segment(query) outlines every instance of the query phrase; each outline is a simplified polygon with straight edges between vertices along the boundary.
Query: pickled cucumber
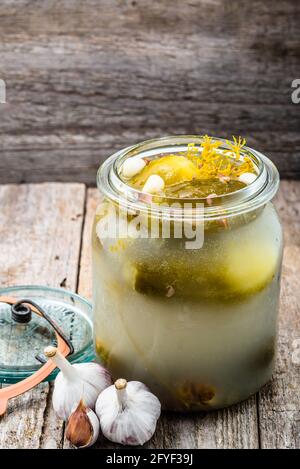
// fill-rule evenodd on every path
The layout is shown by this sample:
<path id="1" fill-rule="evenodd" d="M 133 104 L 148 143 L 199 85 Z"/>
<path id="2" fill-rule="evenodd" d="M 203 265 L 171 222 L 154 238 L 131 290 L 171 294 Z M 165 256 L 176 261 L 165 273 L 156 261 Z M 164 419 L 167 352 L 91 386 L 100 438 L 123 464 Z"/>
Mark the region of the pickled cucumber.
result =
<path id="1" fill-rule="evenodd" d="M 131 179 L 131 184 L 135 187 L 139 189 L 143 187 L 150 175 L 158 175 L 163 178 L 166 186 L 169 186 L 173 184 L 191 180 L 197 177 L 198 173 L 198 169 L 192 162 L 182 155 L 174 154 L 175 155 L 163 156 L 156 160 L 152 160 L 139 174 Z"/>
<path id="2" fill-rule="evenodd" d="M 239 301 L 262 290 L 271 282 L 277 269 L 278 261 L 278 253 L 275 246 L 269 243 L 264 243 L 257 246 L 256 242 L 244 240 L 243 245 L 232 243 L 229 237 L 222 246 L 222 251 L 212 244 L 207 243 L 206 250 L 200 250 L 196 252 L 182 251 L 180 256 L 176 255 L 176 243 L 172 254 L 172 244 L 170 240 L 163 246 L 164 254 L 163 260 L 157 252 L 150 253 L 141 260 L 131 263 L 131 269 L 127 269 L 127 279 L 134 290 L 138 293 L 163 297 L 168 299 L 172 297 L 187 298 L 192 300 L 207 299 L 214 301 Z"/>
<path id="3" fill-rule="evenodd" d="M 251 240 L 243 239 L 243 245 L 237 245 L 232 241 L 228 247 L 230 253 L 224 273 L 224 280 L 230 287 L 233 294 L 236 293 L 241 295 L 258 292 L 270 283 L 275 274 L 277 267 L 278 259 L 275 248 L 272 244 L 264 243 L 256 243 Z"/>
<path id="4" fill-rule="evenodd" d="M 195 199 L 204 198 L 211 194 L 222 195 L 228 194 L 234 192 L 243 188 L 245 184 L 239 181 L 235 180 L 231 180 L 227 182 L 223 182 L 218 179 L 199 179 L 195 180 L 192 180 L 188 182 L 181 182 L 170 186 L 165 189 L 165 196 L 172 198 L 186 199 L 186 198 L 190 199 L 195 198 Z M 218 198 L 218 204 L 220 201 Z"/>

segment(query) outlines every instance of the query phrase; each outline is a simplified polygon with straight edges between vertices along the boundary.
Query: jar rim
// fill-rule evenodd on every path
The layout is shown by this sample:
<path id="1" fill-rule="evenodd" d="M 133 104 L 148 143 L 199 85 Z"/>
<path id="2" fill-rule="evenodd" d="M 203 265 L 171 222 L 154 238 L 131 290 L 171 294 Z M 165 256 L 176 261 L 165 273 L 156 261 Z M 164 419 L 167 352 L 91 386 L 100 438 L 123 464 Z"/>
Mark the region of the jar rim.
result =
<path id="1" fill-rule="evenodd" d="M 179 201 L 187 204 L 192 202 L 197 205 L 193 209 L 192 219 L 200 219 L 205 221 L 231 217 L 244 214 L 257 209 L 269 202 L 276 195 L 279 185 L 279 173 L 273 162 L 267 156 L 245 145 L 241 150 L 241 158 L 246 156 L 251 159 L 258 170 L 257 178 L 250 184 L 236 191 L 214 197 L 214 202 L 212 206 L 203 205 L 206 197 L 189 199 L 165 197 L 160 198 L 167 204 L 155 205 L 155 198 L 127 184 L 120 176 L 120 168 L 126 159 L 132 157 L 146 157 L 169 153 L 173 154 L 187 150 L 187 145 L 193 143 L 200 148 L 204 136 L 194 135 L 179 135 L 152 139 L 144 141 L 120 150 L 107 158 L 99 168 L 97 176 L 97 185 L 104 197 L 119 205 L 126 211 L 143 212 L 151 212 L 151 216 L 173 219 L 182 218 L 183 208 L 174 209 L 171 204 Z M 231 149 L 224 138 L 212 137 L 212 142 L 223 142 L 219 149 L 224 150 Z"/>

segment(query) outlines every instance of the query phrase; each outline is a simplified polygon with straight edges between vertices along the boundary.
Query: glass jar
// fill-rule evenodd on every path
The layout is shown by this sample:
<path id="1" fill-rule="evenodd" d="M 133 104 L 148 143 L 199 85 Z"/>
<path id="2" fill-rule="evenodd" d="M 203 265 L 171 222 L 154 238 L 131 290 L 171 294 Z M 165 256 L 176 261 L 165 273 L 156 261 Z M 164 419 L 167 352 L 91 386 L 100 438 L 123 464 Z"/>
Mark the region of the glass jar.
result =
<path id="1" fill-rule="evenodd" d="M 172 410 L 206 410 L 220 408 L 239 402 L 254 393 L 271 378 L 274 363 L 282 254 L 282 230 L 276 211 L 271 201 L 279 187 L 279 175 L 273 163 L 261 153 L 246 147 L 241 151 L 241 157 L 249 157 L 257 169 L 258 177 L 249 185 L 235 192 L 215 197 L 212 204 L 202 200 L 189 200 L 189 215 L 183 214 L 182 201 L 174 208 L 170 199 L 158 204 L 154 197 L 146 195 L 131 187 L 120 177 L 122 164 L 129 157 L 155 158 L 159 155 L 185 151 L 191 142 L 198 148 L 203 140 L 197 136 L 175 136 L 143 142 L 114 154 L 99 168 L 98 185 L 103 198 L 96 212 L 93 230 L 93 265 L 94 327 L 96 352 L 115 378 L 143 381 L 160 399 L 164 408 Z M 201 246 L 189 244 L 184 229 L 181 236 L 175 235 L 176 228 L 184 219 L 191 229 L 202 228 L 203 242 Z M 138 226 L 138 234 L 120 229 L 125 222 Z M 170 227 L 167 237 L 162 228 L 167 220 Z M 151 230 L 155 220 L 159 228 L 154 235 Z M 227 142 L 222 140 L 221 150 L 228 150 Z"/>

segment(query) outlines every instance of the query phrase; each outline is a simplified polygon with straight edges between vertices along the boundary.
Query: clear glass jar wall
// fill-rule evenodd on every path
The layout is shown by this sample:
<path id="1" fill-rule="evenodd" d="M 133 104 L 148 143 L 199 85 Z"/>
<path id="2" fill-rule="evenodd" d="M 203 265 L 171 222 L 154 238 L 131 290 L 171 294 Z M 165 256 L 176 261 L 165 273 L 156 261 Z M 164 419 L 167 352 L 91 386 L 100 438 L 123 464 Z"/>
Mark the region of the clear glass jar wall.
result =
<path id="1" fill-rule="evenodd" d="M 277 321 L 282 253 L 282 234 L 279 220 L 271 200 L 278 189 L 279 179 L 276 167 L 263 155 L 246 147 L 243 151 L 258 167 L 258 177 L 253 184 L 226 196 L 216 197 L 213 206 L 207 205 L 196 216 L 196 223 L 202 223 L 204 231 L 204 243 L 200 249 L 187 249 L 184 238 L 169 237 L 134 237 L 104 236 L 98 226 L 110 225 L 112 213 L 117 213 L 121 220 L 139 217 L 142 221 L 153 217 L 161 220 L 171 215 L 167 203 L 162 212 L 148 213 L 149 199 L 142 197 L 140 192 L 127 185 L 120 176 L 120 169 L 126 158 L 141 156 L 152 159 L 159 155 L 183 151 L 191 141 L 198 147 L 201 143 L 201 137 L 183 136 L 148 141 L 122 151 L 109 158 L 99 170 L 98 183 L 103 198 L 96 212 L 93 230 L 93 275 L 95 338 L 96 352 L 115 377 L 142 381 L 159 397 L 164 408 L 175 410 L 205 410 L 221 408 L 243 400 L 255 392 L 271 378 L 276 348 Z M 173 226 L 181 219 L 180 211 L 171 216 Z"/>

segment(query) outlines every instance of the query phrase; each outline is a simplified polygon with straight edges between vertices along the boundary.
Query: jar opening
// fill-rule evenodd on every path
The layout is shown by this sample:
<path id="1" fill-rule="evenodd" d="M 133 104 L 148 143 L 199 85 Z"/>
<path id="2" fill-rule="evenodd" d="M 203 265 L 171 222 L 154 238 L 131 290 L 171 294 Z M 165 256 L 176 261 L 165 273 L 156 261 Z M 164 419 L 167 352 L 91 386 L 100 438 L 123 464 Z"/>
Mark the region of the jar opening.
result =
<path id="1" fill-rule="evenodd" d="M 193 218 L 211 220 L 239 215 L 257 209 L 272 199 L 278 190 L 279 182 L 279 174 L 274 164 L 264 155 L 257 151 L 245 146 L 241 150 L 241 158 L 247 158 L 251 160 L 257 174 L 256 179 L 248 185 L 232 192 L 214 196 L 212 205 L 206 203 L 208 197 L 181 197 L 159 196 L 159 204 L 156 197 L 145 193 L 138 189 L 131 186 L 122 176 L 122 166 L 128 158 L 144 158 L 150 161 L 162 155 L 172 155 L 186 152 L 190 143 L 200 150 L 204 137 L 200 136 L 185 135 L 183 136 L 173 136 L 150 140 L 126 148 L 116 153 L 106 160 L 99 169 L 97 178 L 98 186 L 104 196 L 121 206 L 128 211 L 148 212 L 151 206 L 151 216 L 173 218 L 182 217 L 182 207 L 173 208 L 180 199 L 181 206 L 190 206 L 193 213 Z M 222 142 L 217 151 L 227 151 L 231 149 L 225 139 L 212 138 L 213 142 Z"/>

